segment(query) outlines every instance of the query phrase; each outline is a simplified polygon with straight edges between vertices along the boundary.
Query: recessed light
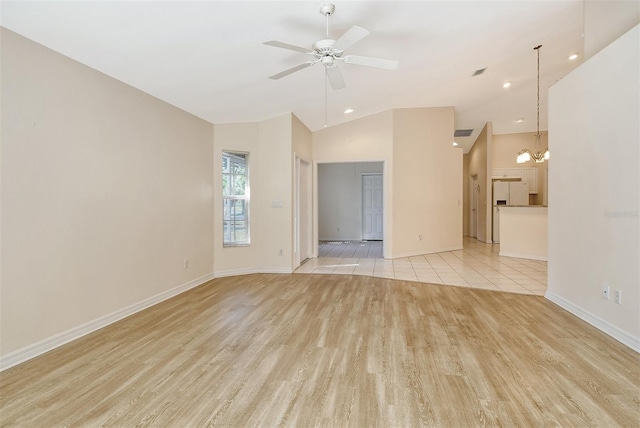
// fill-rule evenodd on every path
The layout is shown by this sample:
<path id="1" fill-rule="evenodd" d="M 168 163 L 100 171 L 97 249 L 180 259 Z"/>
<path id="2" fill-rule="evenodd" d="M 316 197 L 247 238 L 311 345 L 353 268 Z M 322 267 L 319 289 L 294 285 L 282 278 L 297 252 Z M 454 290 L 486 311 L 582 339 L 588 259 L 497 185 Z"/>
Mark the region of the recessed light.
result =
<path id="1" fill-rule="evenodd" d="M 344 112 L 345 114 L 349 114 L 353 112 L 354 110 L 351 108 L 347 108 Z"/>
<path id="2" fill-rule="evenodd" d="M 503 88 L 507 88 L 511 86 L 511 82 L 506 82 L 503 84 Z"/>
<path id="3" fill-rule="evenodd" d="M 515 121 L 515 122 L 520 123 L 524 122 L 524 119 L 522 118 L 517 118 Z"/>
<path id="4" fill-rule="evenodd" d="M 568 57 L 569 60 L 574 60 L 578 58 L 578 54 L 576 53 L 573 54 Z"/>
<path id="5" fill-rule="evenodd" d="M 458 146 L 458 143 L 454 141 L 453 144 L 454 147 Z"/>

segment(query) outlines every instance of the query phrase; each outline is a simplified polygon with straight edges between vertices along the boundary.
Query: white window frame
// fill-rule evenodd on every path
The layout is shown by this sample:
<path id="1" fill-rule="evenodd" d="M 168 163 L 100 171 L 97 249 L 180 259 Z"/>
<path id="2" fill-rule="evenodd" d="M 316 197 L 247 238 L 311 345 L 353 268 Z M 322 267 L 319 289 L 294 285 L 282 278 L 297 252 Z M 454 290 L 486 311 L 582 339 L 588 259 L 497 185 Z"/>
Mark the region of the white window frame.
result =
<path id="1" fill-rule="evenodd" d="M 223 247 L 229 247 L 250 246 L 250 215 L 249 217 L 250 208 L 249 164 L 250 158 L 249 153 L 239 151 L 223 150 L 222 155 L 222 201 L 223 219 L 222 223 L 223 243 Z M 238 221 L 231 219 L 228 215 L 228 210 L 225 209 L 228 201 L 244 201 L 244 220 Z M 236 177 L 244 176 L 245 184 L 244 195 L 226 194 L 224 189 L 225 175 L 231 183 L 229 187 L 233 190 Z M 234 157 L 238 158 L 244 156 L 244 174 L 234 174 L 232 164 L 229 168 L 229 172 L 225 172 L 224 167 L 224 158 L 228 158 L 231 163 Z M 246 239 L 237 239 L 237 229 L 238 223 L 244 223 L 246 231 Z M 234 237 L 229 240 L 226 232 L 226 226 L 229 222 L 230 234 Z"/>

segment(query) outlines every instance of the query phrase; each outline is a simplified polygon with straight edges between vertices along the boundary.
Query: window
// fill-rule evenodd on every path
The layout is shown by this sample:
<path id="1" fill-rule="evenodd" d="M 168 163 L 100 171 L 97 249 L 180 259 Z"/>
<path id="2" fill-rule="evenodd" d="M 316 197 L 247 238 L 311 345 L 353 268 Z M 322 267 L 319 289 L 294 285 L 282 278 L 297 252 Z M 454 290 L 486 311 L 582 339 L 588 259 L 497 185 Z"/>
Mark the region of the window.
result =
<path id="1" fill-rule="evenodd" d="M 250 241 L 249 226 L 249 194 L 248 163 L 249 155 L 246 153 L 230 152 L 223 152 L 222 162 L 223 202 L 223 246 L 232 246 L 249 245 Z"/>

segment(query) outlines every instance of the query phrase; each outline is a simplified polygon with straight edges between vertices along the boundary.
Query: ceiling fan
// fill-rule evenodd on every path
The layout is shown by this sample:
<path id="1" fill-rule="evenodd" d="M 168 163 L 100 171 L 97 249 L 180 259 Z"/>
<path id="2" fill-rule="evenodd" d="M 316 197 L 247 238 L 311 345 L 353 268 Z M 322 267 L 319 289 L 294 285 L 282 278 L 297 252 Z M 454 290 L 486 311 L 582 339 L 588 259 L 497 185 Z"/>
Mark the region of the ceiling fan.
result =
<path id="1" fill-rule="evenodd" d="M 265 42 L 265 45 L 301 52 L 314 58 L 313 59 L 269 77 L 276 80 L 320 62 L 325 68 L 325 72 L 331 86 L 335 90 L 345 88 L 346 84 L 340 70 L 337 65 L 338 60 L 349 64 L 353 64 L 390 70 L 397 69 L 398 61 L 393 60 L 352 55 L 344 55 L 344 51 L 369 35 L 370 31 L 358 26 L 353 26 L 336 40 L 329 39 L 329 17 L 334 13 L 335 5 L 326 2 L 320 8 L 320 13 L 326 17 L 326 38 L 315 42 L 310 49 L 274 40 Z"/>

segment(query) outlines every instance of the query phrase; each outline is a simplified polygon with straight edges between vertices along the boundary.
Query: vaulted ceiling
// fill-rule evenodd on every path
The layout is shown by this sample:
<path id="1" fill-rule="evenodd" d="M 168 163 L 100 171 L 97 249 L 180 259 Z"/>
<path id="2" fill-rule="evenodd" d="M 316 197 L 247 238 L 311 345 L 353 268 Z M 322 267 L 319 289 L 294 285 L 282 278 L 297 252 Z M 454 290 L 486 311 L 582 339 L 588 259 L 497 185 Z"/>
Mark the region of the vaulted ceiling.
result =
<path id="1" fill-rule="evenodd" d="M 325 127 L 325 81 L 323 68 L 320 63 L 275 81 L 267 77 L 309 60 L 305 54 L 263 45 L 266 40 L 277 40 L 305 47 L 325 37 L 326 23 L 319 10 L 324 1 L 62 1 L 3 1 L 0 5 L 2 26 L 211 122 L 220 123 L 259 121 L 291 111 L 313 131 Z M 536 131 L 536 53 L 532 47 L 541 44 L 541 129 L 546 129 L 546 90 L 578 65 L 583 60 L 583 1 L 338 1 L 330 20 L 330 37 L 336 39 L 354 24 L 366 28 L 372 33 L 346 51 L 350 54 L 397 59 L 400 66 L 392 71 L 339 63 L 347 88 L 327 91 L 327 125 L 331 126 L 385 110 L 410 107 L 455 106 L 456 129 L 473 129 L 471 136 L 456 139 L 466 153 L 487 121 L 492 121 L 495 134 Z M 483 73 L 473 78 L 474 71 L 487 68 Z M 355 110 L 350 114 L 343 113 L 347 107 Z M 577 52 L 576 61 L 567 58 Z M 509 88 L 503 88 L 504 82 L 512 82 Z"/>

